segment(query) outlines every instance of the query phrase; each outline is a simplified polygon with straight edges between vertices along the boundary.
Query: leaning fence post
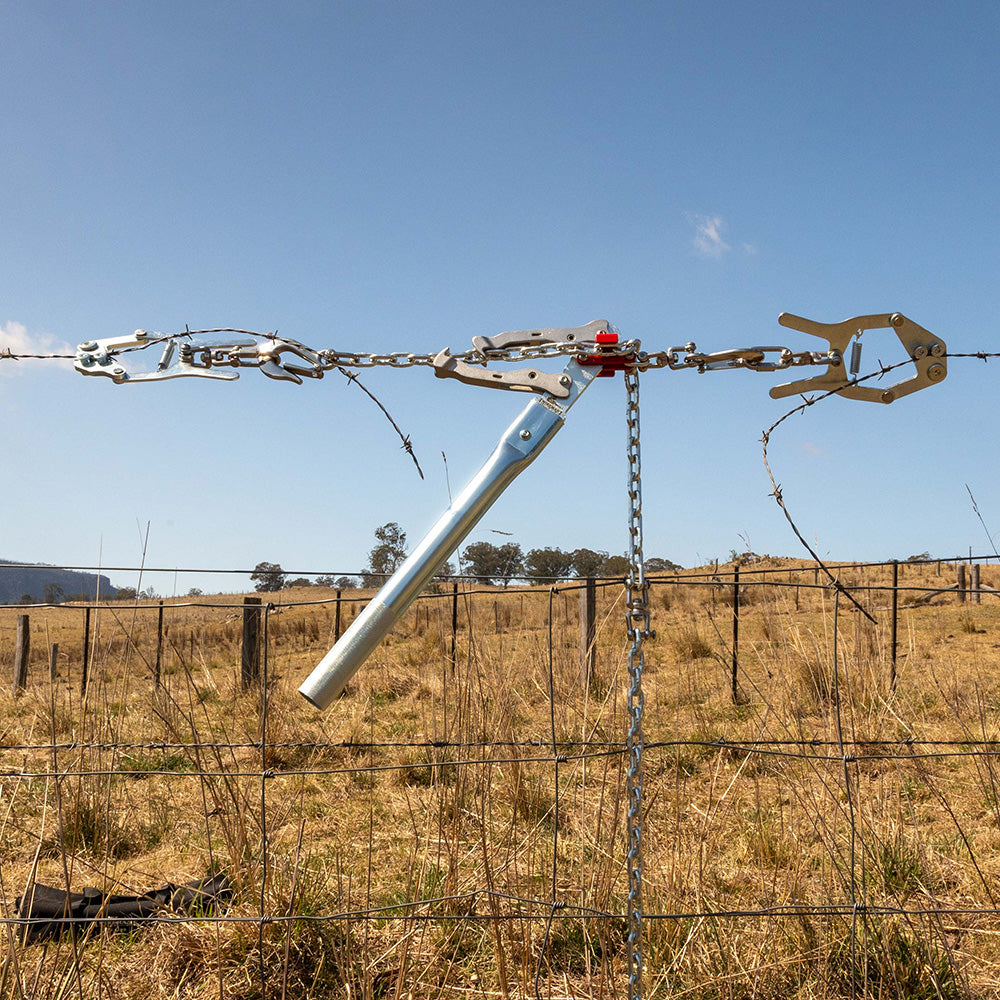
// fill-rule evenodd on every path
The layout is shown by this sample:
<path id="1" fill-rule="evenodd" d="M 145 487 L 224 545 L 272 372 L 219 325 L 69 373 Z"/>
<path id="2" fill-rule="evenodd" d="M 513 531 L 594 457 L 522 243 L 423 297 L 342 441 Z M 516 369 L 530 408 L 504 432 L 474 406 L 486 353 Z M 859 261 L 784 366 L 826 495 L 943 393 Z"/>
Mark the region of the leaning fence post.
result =
<path id="1" fill-rule="evenodd" d="M 580 652 L 580 664 L 579 679 L 581 687 L 586 691 L 591 681 L 596 664 L 595 640 L 596 636 L 596 580 L 592 577 L 587 577 L 584 586 L 579 590 L 580 599 L 579 614 L 580 630 L 579 634 Z"/>
<path id="2" fill-rule="evenodd" d="M 16 697 L 26 687 L 28 668 L 28 659 L 30 647 L 30 640 L 29 617 L 26 613 L 17 616 L 16 644 L 15 649 L 13 683 L 13 693 Z"/>
<path id="3" fill-rule="evenodd" d="M 732 675 L 731 679 L 732 689 L 732 700 L 735 705 L 738 700 L 738 658 L 739 636 L 740 604 L 740 575 L 739 564 L 734 566 L 733 579 L 733 620 L 732 643 Z"/>
<path id="4" fill-rule="evenodd" d="M 958 563 L 957 570 L 958 599 L 959 603 L 965 603 L 967 595 L 966 588 L 966 567 L 964 563 Z"/>
<path id="5" fill-rule="evenodd" d="M 249 687 L 258 680 L 260 672 L 260 643 L 262 602 L 259 597 L 244 597 L 242 641 L 241 670 L 241 681 L 244 688 Z"/>

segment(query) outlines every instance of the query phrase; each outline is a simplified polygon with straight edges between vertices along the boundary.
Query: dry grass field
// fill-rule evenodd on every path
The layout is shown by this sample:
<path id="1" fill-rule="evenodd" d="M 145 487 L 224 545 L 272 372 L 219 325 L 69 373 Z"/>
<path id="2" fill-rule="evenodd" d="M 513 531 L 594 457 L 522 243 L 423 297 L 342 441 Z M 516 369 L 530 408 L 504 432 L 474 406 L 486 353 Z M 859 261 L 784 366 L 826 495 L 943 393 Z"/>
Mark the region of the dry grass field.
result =
<path id="1" fill-rule="evenodd" d="M 224 870 L 237 890 L 224 920 L 164 921 L 129 931 L 24 945 L 7 919 L 0 998 L 317 998 L 615 997 L 626 996 L 624 823 L 626 655 L 622 587 L 598 590 L 597 668 L 587 684 L 580 681 L 577 590 L 511 590 L 461 595 L 456 658 L 451 662 L 451 595 L 420 599 L 328 713 L 317 713 L 294 690 L 333 640 L 335 610 L 316 587 L 278 593 L 267 619 L 266 686 L 240 687 L 240 597 L 165 602 L 160 685 L 154 684 L 157 604 L 114 604 L 94 611 L 90 681 L 85 699 L 80 692 L 83 611 L 73 607 L 30 610 L 32 654 L 27 688 L 15 698 L 10 687 L 17 609 L 0 609 L 0 891 L 6 919 L 30 882 L 135 892 Z M 879 620 L 874 626 L 827 586 L 792 591 L 788 581 L 814 582 L 794 561 L 744 567 L 737 699 L 731 685 L 732 585 L 655 583 L 650 591 L 656 637 L 646 644 L 644 820 L 645 993 L 652 998 L 980 998 L 1000 994 L 1000 676 L 1000 599 L 988 594 L 976 605 L 946 593 L 909 608 L 918 591 L 900 593 L 896 689 L 890 689 L 889 597 L 887 568 L 844 569 L 839 578 Z M 954 583 L 953 567 L 901 565 L 900 586 L 945 587 Z M 49 644 L 59 643 L 56 679 L 49 680 Z M 1000 588 L 1000 568 L 983 568 L 983 583 Z"/>

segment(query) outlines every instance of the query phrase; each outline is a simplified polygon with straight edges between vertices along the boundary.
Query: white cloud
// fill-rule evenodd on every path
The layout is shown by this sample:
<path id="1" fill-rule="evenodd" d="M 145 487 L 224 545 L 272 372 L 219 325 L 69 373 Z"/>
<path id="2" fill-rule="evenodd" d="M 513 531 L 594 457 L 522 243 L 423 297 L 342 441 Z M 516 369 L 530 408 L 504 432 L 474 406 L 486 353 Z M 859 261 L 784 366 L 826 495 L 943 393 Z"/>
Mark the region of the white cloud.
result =
<path id="1" fill-rule="evenodd" d="M 719 216 L 699 215 L 691 215 L 695 228 L 695 235 L 693 239 L 693 244 L 696 251 L 702 256 L 714 259 L 721 259 L 723 255 L 731 249 L 724 239 L 722 235 L 726 227 L 724 220 Z"/>
<path id="2" fill-rule="evenodd" d="M 8 353 L 13 356 L 26 355 L 75 354 L 75 349 L 66 343 L 49 334 L 30 334 L 25 325 L 16 321 L 9 321 L 0 325 L 0 375 L 8 375 L 24 373 L 33 362 L 28 360 L 19 361 L 2 357 Z M 50 364 L 69 365 L 68 360 L 46 362 Z"/>

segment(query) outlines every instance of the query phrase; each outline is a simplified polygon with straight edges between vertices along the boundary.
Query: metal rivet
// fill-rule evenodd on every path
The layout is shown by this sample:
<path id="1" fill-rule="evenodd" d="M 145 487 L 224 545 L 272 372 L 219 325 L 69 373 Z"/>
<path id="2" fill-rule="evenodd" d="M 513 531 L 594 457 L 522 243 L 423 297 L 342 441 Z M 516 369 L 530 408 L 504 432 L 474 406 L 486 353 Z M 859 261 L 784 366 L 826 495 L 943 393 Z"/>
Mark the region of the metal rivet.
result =
<path id="1" fill-rule="evenodd" d="M 943 379 L 946 373 L 943 365 L 939 364 L 932 364 L 927 371 L 927 377 L 932 381 L 939 381 Z"/>
<path id="2" fill-rule="evenodd" d="M 895 397 L 895 393 L 891 390 L 886 390 L 881 393 L 881 401 L 885 403 L 890 403 L 894 401 Z"/>
<path id="3" fill-rule="evenodd" d="M 568 374 L 564 374 L 559 377 L 559 384 L 563 386 L 567 386 L 571 384 L 571 378 Z"/>
<path id="4" fill-rule="evenodd" d="M 531 439 L 531 431 L 527 429 L 522 429 L 520 432 L 521 439 L 526 441 Z"/>
<path id="5" fill-rule="evenodd" d="M 898 327 L 902 326 L 905 321 L 905 317 L 899 313 L 893 313 L 890 318 L 890 324 L 894 327 Z"/>

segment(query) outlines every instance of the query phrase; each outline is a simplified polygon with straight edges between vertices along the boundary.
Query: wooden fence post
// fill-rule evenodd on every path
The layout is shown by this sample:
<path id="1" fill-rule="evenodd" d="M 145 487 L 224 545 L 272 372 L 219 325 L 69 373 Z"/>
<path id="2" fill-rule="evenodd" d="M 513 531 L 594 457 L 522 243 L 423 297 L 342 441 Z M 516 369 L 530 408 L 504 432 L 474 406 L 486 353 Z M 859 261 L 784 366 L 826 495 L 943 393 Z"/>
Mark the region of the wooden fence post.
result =
<path id="1" fill-rule="evenodd" d="M 241 667 L 241 683 L 244 688 L 251 687 L 260 677 L 260 648 L 262 603 L 260 597 L 244 597 Z"/>
<path id="2" fill-rule="evenodd" d="M 26 613 L 17 616 L 16 642 L 14 659 L 13 692 L 15 698 L 26 687 L 28 667 L 28 659 L 30 648 L 30 628 L 29 617 Z"/>
<path id="3" fill-rule="evenodd" d="M 979 563 L 973 563 L 971 571 L 971 586 L 973 594 L 973 599 L 976 604 L 981 604 L 981 568 Z"/>
<path id="4" fill-rule="evenodd" d="M 335 644 L 339 640 L 341 633 L 341 600 L 342 592 L 340 588 L 336 590 L 334 640 Z"/>
<path id="5" fill-rule="evenodd" d="M 966 565 L 963 563 L 959 563 L 957 569 L 958 599 L 959 603 L 965 603 L 967 595 L 966 585 Z"/>
<path id="6" fill-rule="evenodd" d="M 155 664 L 154 672 L 155 682 L 155 686 L 159 687 L 161 683 L 161 668 L 162 656 L 163 634 L 163 626 L 164 604 L 162 598 L 158 605 L 157 638 Z"/>
<path id="7" fill-rule="evenodd" d="M 587 577 L 584 586 L 580 589 L 579 620 L 580 665 L 579 674 L 580 685 L 584 691 L 588 690 L 596 664 L 596 650 L 595 646 L 596 630 L 596 580 L 592 577 Z"/>
<path id="8" fill-rule="evenodd" d="M 457 581 L 453 581 L 452 606 L 451 633 L 451 662 L 453 667 L 457 667 L 457 637 L 458 615 L 458 599 L 459 585 Z"/>
<path id="9" fill-rule="evenodd" d="M 891 654 L 890 677 L 890 690 L 895 692 L 896 686 L 898 623 L 898 591 L 899 563 L 895 558 L 892 562 L 892 584 L 891 605 L 892 609 L 891 626 Z"/>
<path id="10" fill-rule="evenodd" d="M 59 645 L 58 643 L 52 643 L 50 646 L 49 671 L 49 677 L 50 683 L 55 683 L 57 672 L 57 664 Z"/>
<path id="11" fill-rule="evenodd" d="M 732 671 L 731 675 L 732 699 L 734 704 L 738 704 L 738 658 L 740 611 L 740 574 L 739 565 L 735 564 L 733 575 L 733 619 L 732 642 Z"/>
<path id="12" fill-rule="evenodd" d="M 82 655 L 82 664 L 81 697 L 86 695 L 88 680 L 90 641 L 90 627 L 91 609 L 89 606 L 84 609 L 84 629 Z"/>

